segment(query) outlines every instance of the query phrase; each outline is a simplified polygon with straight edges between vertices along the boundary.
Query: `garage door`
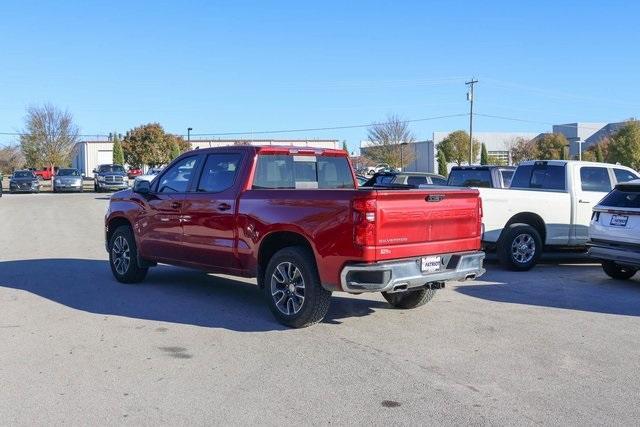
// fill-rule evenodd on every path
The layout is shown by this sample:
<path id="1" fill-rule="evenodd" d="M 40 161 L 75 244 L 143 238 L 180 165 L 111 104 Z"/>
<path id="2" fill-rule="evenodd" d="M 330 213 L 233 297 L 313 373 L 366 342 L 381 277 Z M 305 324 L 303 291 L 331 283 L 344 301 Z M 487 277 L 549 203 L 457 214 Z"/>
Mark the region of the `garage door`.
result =
<path id="1" fill-rule="evenodd" d="M 107 164 L 112 164 L 113 162 L 113 154 L 111 150 L 100 150 L 99 152 L 98 150 L 97 163 L 98 165 Z"/>

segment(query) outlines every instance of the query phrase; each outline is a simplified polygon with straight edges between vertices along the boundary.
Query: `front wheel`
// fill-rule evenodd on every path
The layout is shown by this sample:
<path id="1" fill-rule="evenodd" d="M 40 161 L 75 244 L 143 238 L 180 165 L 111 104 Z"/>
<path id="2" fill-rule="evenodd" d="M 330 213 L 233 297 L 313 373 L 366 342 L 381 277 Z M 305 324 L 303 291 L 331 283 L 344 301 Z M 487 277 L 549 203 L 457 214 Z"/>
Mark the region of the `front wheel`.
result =
<path id="1" fill-rule="evenodd" d="M 324 318 L 329 308 L 331 292 L 324 289 L 321 285 L 313 255 L 307 248 L 300 246 L 295 246 L 282 249 L 271 258 L 265 270 L 263 282 L 263 290 L 270 309 L 278 321 L 287 326 L 295 328 L 303 328 L 319 322 Z"/>
<path id="2" fill-rule="evenodd" d="M 407 309 L 412 309 L 424 305 L 428 302 L 435 296 L 436 290 L 434 289 L 421 289 L 419 290 L 402 292 L 392 293 L 382 292 L 382 294 L 389 304 L 396 308 Z"/>
<path id="3" fill-rule="evenodd" d="M 627 280 L 634 276 L 638 270 L 620 265 L 614 262 L 610 261 L 605 261 L 602 263 L 602 267 L 605 273 L 610 277 L 614 279 L 623 280 Z"/>
<path id="4" fill-rule="evenodd" d="M 504 266 L 512 270 L 519 271 L 527 271 L 536 265 L 542 253 L 543 245 L 540 235 L 536 229 L 529 225 L 525 224 L 513 224 L 504 229 L 504 234 L 500 239 L 497 246 L 497 254 L 500 261 Z"/>
<path id="5" fill-rule="evenodd" d="M 147 276 L 148 268 L 139 267 L 137 260 L 137 248 L 133 234 L 130 227 L 126 226 L 120 226 L 114 232 L 109 242 L 109 257 L 110 265 L 113 275 L 119 282 L 126 283 L 137 283 L 142 281 Z"/>

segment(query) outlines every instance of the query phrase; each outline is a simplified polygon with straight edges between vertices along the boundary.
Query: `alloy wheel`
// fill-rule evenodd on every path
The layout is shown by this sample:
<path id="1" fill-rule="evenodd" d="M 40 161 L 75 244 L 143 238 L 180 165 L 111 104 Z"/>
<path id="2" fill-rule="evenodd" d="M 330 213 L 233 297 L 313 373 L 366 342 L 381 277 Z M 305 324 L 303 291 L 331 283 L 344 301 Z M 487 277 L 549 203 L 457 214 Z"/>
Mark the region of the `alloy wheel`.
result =
<path id="1" fill-rule="evenodd" d="M 300 269 L 291 262 L 281 262 L 275 269 L 271 277 L 271 281 L 270 285 L 272 298 L 278 310 L 285 315 L 293 315 L 298 313 L 304 304 L 305 296 L 305 283 Z"/>
<path id="2" fill-rule="evenodd" d="M 511 247 L 511 252 L 513 259 L 517 262 L 521 264 L 526 264 L 530 262 L 534 257 L 536 250 L 536 246 L 534 238 L 528 234 L 520 234 L 513 239 Z"/>
<path id="3" fill-rule="evenodd" d="M 122 236 L 117 236 L 113 242 L 112 251 L 112 261 L 115 269 L 118 274 L 123 275 L 128 271 L 130 263 L 130 250 L 129 245 L 126 239 Z"/>

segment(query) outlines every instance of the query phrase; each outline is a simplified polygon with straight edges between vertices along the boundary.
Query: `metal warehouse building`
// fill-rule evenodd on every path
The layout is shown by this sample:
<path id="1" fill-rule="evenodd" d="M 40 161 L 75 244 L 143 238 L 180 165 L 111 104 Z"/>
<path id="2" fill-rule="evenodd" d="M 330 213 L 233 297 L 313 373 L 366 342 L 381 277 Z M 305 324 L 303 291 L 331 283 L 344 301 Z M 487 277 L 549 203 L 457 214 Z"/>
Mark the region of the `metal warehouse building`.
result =
<path id="1" fill-rule="evenodd" d="M 72 157 L 72 166 L 88 177 L 93 177 L 93 171 L 99 164 L 109 164 L 113 162 L 113 142 L 106 140 L 95 140 L 81 141 L 75 145 Z M 192 149 L 240 145 L 269 145 L 292 146 L 337 149 L 342 148 L 341 143 L 337 140 L 303 139 L 199 139 L 195 140 L 190 141 Z"/>

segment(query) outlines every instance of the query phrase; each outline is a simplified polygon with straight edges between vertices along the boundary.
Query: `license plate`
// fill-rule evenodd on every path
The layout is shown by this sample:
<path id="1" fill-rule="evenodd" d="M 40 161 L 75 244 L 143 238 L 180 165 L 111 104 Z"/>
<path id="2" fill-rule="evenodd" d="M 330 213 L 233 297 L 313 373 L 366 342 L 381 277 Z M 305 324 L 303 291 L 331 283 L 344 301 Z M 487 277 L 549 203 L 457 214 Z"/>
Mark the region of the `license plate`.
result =
<path id="1" fill-rule="evenodd" d="M 628 216 L 620 215 L 612 215 L 610 222 L 611 227 L 612 226 L 621 227 L 626 227 L 628 220 Z"/>
<path id="2" fill-rule="evenodd" d="M 439 270 L 441 266 L 441 256 L 430 256 L 428 257 L 423 257 L 421 260 L 421 268 L 422 272 L 430 273 L 435 272 Z"/>

